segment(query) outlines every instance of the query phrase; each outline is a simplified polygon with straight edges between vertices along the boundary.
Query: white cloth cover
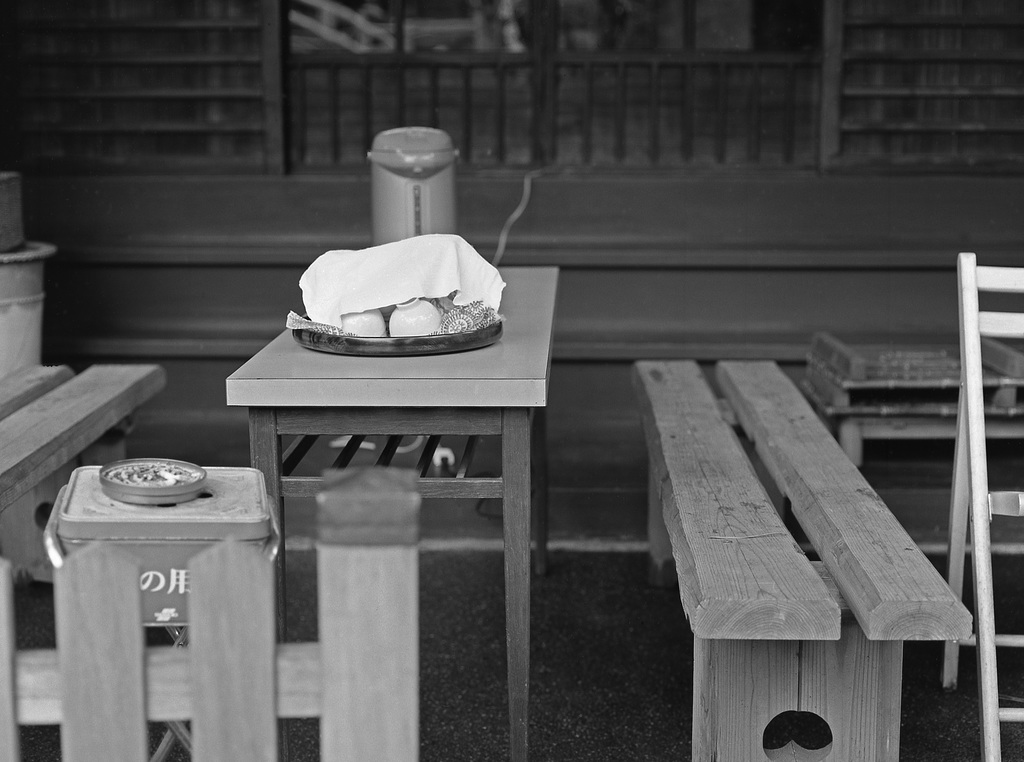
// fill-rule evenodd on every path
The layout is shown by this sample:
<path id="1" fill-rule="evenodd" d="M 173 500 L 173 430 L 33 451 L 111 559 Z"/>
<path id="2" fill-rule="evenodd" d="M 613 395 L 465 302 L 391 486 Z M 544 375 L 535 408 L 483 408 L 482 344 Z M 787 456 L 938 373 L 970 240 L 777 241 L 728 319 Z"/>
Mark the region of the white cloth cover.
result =
<path id="1" fill-rule="evenodd" d="M 480 301 L 497 312 L 505 284 L 497 270 L 460 236 L 448 234 L 431 234 L 406 239 L 359 250 L 332 250 L 321 255 L 303 272 L 299 282 L 307 315 L 311 320 L 332 325 L 340 325 L 340 315 L 393 305 L 418 297 L 439 298 L 458 292 L 452 301 L 458 306 Z"/>

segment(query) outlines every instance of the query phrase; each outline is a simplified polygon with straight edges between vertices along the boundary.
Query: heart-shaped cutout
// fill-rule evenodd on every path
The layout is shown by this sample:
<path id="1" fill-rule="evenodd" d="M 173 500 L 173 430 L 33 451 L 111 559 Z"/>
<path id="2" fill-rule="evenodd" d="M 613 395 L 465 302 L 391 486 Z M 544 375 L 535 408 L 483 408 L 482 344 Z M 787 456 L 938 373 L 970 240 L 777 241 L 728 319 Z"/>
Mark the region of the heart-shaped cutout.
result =
<path id="1" fill-rule="evenodd" d="M 772 719 L 765 728 L 762 739 L 766 758 L 772 762 L 821 762 L 831 754 L 833 739 L 831 728 L 823 718 L 811 712 L 795 711 L 787 711 L 781 713 Z"/>

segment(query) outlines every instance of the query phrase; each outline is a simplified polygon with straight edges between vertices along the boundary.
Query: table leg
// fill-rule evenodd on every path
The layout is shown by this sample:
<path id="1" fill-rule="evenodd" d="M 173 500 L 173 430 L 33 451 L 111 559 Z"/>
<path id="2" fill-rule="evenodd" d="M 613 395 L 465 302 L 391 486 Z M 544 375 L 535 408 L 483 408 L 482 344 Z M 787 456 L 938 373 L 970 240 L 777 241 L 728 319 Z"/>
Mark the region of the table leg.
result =
<path id="1" fill-rule="evenodd" d="M 286 602 L 285 551 L 286 533 L 281 481 L 282 475 L 281 459 L 282 453 L 280 437 L 277 432 L 277 412 L 271 408 L 249 408 L 250 459 L 252 467 L 260 470 L 263 474 L 270 503 L 270 509 L 276 512 L 280 536 L 280 548 L 276 558 L 277 640 L 281 642 L 287 641 Z M 281 762 L 289 760 L 288 721 L 278 720 L 278 751 Z"/>
<path id="2" fill-rule="evenodd" d="M 531 434 L 532 494 L 532 522 L 534 538 L 534 573 L 539 576 L 546 574 L 547 564 L 548 526 L 548 488 L 546 430 L 546 408 L 536 408 L 531 413 L 532 430 Z"/>
<path id="3" fill-rule="evenodd" d="M 275 511 L 281 536 L 281 549 L 277 556 L 278 638 L 281 643 L 286 640 L 285 604 L 286 600 L 285 579 L 285 522 L 281 483 L 281 458 L 282 452 L 280 438 L 277 432 L 277 419 L 276 410 L 269 408 L 249 408 L 250 453 L 251 465 L 263 473 L 270 502 L 271 510 Z"/>
<path id="4" fill-rule="evenodd" d="M 530 571 L 531 505 L 530 482 L 530 424 L 528 408 L 508 408 L 503 411 L 502 430 L 503 517 L 509 710 L 510 714 L 510 746 L 512 762 L 527 761 L 530 627 Z"/>

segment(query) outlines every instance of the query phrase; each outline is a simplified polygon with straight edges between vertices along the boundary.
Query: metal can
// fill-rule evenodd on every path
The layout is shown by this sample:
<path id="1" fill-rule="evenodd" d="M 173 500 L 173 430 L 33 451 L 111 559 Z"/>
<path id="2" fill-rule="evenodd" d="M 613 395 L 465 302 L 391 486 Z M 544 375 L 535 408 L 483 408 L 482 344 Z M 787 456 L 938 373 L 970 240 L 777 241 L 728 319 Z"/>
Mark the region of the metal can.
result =
<path id="1" fill-rule="evenodd" d="M 103 488 L 100 466 L 85 466 L 74 469 L 67 485 L 61 489 L 44 533 L 44 543 L 55 568 L 60 567 L 66 554 L 93 542 L 113 543 L 126 550 L 140 561 L 140 593 L 142 598 L 143 624 L 147 626 L 183 626 L 188 624 L 189 559 L 214 543 L 229 538 L 258 547 L 270 558 L 275 557 L 280 545 L 280 534 L 275 513 L 271 510 L 262 472 L 251 468 L 210 467 L 205 469 L 206 477 L 200 494 L 181 502 L 152 505 L 125 502 L 114 498 Z"/>

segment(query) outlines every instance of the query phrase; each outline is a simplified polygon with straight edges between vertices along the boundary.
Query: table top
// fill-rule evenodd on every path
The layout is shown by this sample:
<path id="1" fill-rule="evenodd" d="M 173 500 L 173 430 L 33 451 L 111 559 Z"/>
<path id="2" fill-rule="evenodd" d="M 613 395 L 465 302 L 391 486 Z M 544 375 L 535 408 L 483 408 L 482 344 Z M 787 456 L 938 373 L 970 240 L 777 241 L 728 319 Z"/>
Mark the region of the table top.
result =
<path id="1" fill-rule="evenodd" d="M 495 344 L 479 349 L 447 354 L 409 357 L 362 357 L 325 353 L 303 348 L 287 329 L 226 379 L 227 405 L 255 407 L 541 407 L 546 405 L 558 268 L 552 267 L 500 268 L 506 285 L 499 310 L 504 320 L 502 336 Z"/>

